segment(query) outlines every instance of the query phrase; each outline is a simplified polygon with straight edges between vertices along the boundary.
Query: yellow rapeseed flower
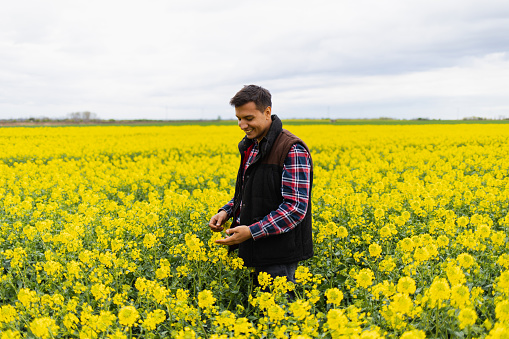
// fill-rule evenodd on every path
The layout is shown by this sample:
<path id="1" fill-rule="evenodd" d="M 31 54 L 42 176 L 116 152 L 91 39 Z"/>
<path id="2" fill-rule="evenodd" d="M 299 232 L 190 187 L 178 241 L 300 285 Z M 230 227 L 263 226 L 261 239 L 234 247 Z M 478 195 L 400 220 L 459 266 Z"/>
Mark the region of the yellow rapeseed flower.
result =
<path id="1" fill-rule="evenodd" d="M 149 313 L 146 318 L 143 322 L 143 327 L 150 331 L 156 329 L 157 325 L 163 322 L 166 318 L 166 313 L 162 310 L 158 309 Z"/>
<path id="2" fill-rule="evenodd" d="M 312 275 L 313 274 L 309 273 L 309 269 L 307 266 L 303 266 L 301 265 L 297 267 L 295 274 L 295 278 L 297 283 L 301 284 L 305 284 L 312 279 Z"/>
<path id="3" fill-rule="evenodd" d="M 463 284 L 466 282 L 466 278 L 464 273 L 463 270 L 452 261 L 447 264 L 447 265 L 445 269 L 447 276 L 448 279 L 451 285 L 456 285 Z"/>
<path id="4" fill-rule="evenodd" d="M 30 289 L 26 288 L 22 288 L 18 293 L 18 298 L 21 303 L 26 307 L 28 308 L 32 302 L 36 302 L 38 299 L 35 291 L 31 291 Z"/>
<path id="5" fill-rule="evenodd" d="M 21 337 L 20 332 L 16 330 L 12 330 L 8 329 L 1 332 L 1 334 L 0 339 L 20 339 Z"/>
<path id="6" fill-rule="evenodd" d="M 410 277 L 403 277 L 399 279 L 397 286 L 397 291 L 401 293 L 413 294 L 416 290 L 416 287 L 415 280 Z"/>
<path id="7" fill-rule="evenodd" d="M 143 241 L 143 245 L 148 249 L 153 248 L 157 241 L 157 237 L 152 233 L 147 233 L 149 234 L 146 234 Z"/>
<path id="8" fill-rule="evenodd" d="M 272 305 L 268 307 L 267 312 L 268 317 L 274 322 L 276 323 L 280 322 L 286 318 L 286 313 L 284 309 L 281 306 L 277 305 Z"/>
<path id="9" fill-rule="evenodd" d="M 495 311 L 497 319 L 498 319 L 502 322 L 509 322 L 509 299 L 508 301 L 507 299 L 497 303 L 496 306 Z"/>
<path id="10" fill-rule="evenodd" d="M 266 272 L 263 272 L 263 271 L 259 273 L 258 278 L 258 282 L 262 289 L 266 289 L 272 282 L 273 279 L 271 275 Z M 297 276 L 297 271 L 296 274 Z"/>
<path id="11" fill-rule="evenodd" d="M 297 320 L 302 320 L 308 315 L 308 311 L 311 307 L 310 302 L 306 301 L 300 299 L 295 301 L 290 304 L 289 309 Z"/>
<path id="12" fill-rule="evenodd" d="M 456 220 L 457 224 L 460 228 L 462 228 L 466 227 L 469 222 L 469 218 L 465 216 L 461 216 Z"/>
<path id="13" fill-rule="evenodd" d="M 327 321 L 326 323 L 329 329 L 333 331 L 338 331 L 345 327 L 346 327 L 349 322 L 348 318 L 345 314 L 345 310 L 334 309 L 332 309 L 328 311 L 327 316 Z"/>
<path id="14" fill-rule="evenodd" d="M 390 304 L 391 309 L 398 313 L 406 314 L 410 314 L 411 311 L 413 306 L 412 300 L 410 298 L 407 293 L 398 293 L 392 296 L 392 300 Z"/>
<path id="15" fill-rule="evenodd" d="M 379 264 L 379 269 L 384 272 L 389 272 L 393 271 L 396 267 L 396 263 L 392 256 L 387 256 L 389 257 L 385 257 Z"/>
<path id="16" fill-rule="evenodd" d="M 402 334 L 400 338 L 401 339 L 425 339 L 426 337 L 425 332 L 421 330 L 414 329 L 414 330 L 407 331 Z"/>
<path id="17" fill-rule="evenodd" d="M 326 290 L 325 295 L 327 299 L 327 302 L 336 306 L 339 306 L 341 302 L 343 299 L 343 295 L 342 291 L 337 288 L 330 288 Z"/>
<path id="18" fill-rule="evenodd" d="M 213 295 L 212 291 L 208 290 L 203 290 L 205 291 L 200 291 L 198 294 L 198 306 L 205 309 L 210 308 L 212 307 L 216 300 L 216 299 Z"/>
<path id="19" fill-rule="evenodd" d="M 370 269 L 366 268 L 365 269 L 361 269 L 359 273 L 356 275 L 356 279 L 357 285 L 363 288 L 367 288 L 372 285 L 373 279 L 374 279 L 374 275 L 372 271 Z"/>
<path id="20" fill-rule="evenodd" d="M 2 305 L 0 308 L 0 324 L 3 323 L 8 323 L 14 321 L 17 317 L 17 312 L 15 308 L 11 305 Z"/>
<path id="21" fill-rule="evenodd" d="M 461 329 L 474 325 L 477 319 L 477 314 L 475 310 L 471 308 L 464 308 L 459 312 L 458 319 L 460 323 L 459 325 Z"/>
<path id="22" fill-rule="evenodd" d="M 419 247 L 415 249 L 414 254 L 414 259 L 416 262 L 420 262 L 427 261 L 430 257 L 431 256 L 427 248 L 423 247 Z"/>
<path id="23" fill-rule="evenodd" d="M 437 239 L 437 243 L 439 247 L 447 247 L 449 244 L 449 239 L 448 237 L 444 235 L 440 235 Z"/>
<path id="24" fill-rule="evenodd" d="M 69 330 L 76 329 L 79 322 L 79 320 L 77 316 L 73 313 L 67 313 L 64 317 L 63 322 L 64 326 Z"/>
<path id="25" fill-rule="evenodd" d="M 374 243 L 369 246 L 369 250 L 370 256 L 377 258 L 381 255 L 382 251 L 382 250 L 381 246 L 375 243 Z"/>
<path id="26" fill-rule="evenodd" d="M 232 331 L 235 324 L 236 320 L 235 314 L 228 310 L 223 310 L 219 315 L 215 317 L 215 324 L 221 329 L 225 328 L 229 331 Z"/>
<path id="27" fill-rule="evenodd" d="M 405 238 L 398 242 L 398 246 L 400 246 L 402 250 L 406 252 L 412 252 L 415 246 L 414 242 L 409 238 Z"/>
<path id="28" fill-rule="evenodd" d="M 125 306 L 120 309 L 118 316 L 119 322 L 122 325 L 131 327 L 135 325 L 139 317 L 139 313 L 138 312 L 134 306 Z"/>
<path id="29" fill-rule="evenodd" d="M 244 317 L 245 318 L 238 318 L 235 323 L 234 328 L 234 335 L 237 337 L 241 335 L 245 335 L 256 332 L 256 330 L 248 319 Z"/>
<path id="30" fill-rule="evenodd" d="M 392 236 L 392 232 L 389 226 L 384 226 L 380 229 L 379 233 L 381 238 L 384 239 L 390 238 Z"/>
<path id="31" fill-rule="evenodd" d="M 471 267 L 475 264 L 475 260 L 470 254 L 466 253 L 461 253 L 457 258 L 458 264 L 462 267 L 467 269 Z"/>
<path id="32" fill-rule="evenodd" d="M 51 338 L 57 335 L 59 328 L 56 324 L 55 320 L 51 318 L 47 317 L 43 317 L 41 318 L 37 318 L 33 320 L 30 324 L 30 329 L 32 333 L 38 337 L 45 339 Z"/>
<path id="33" fill-rule="evenodd" d="M 430 299 L 435 302 L 449 299 L 450 295 L 450 288 L 448 283 L 446 279 L 442 278 L 435 278 L 431 285 L 430 290 L 429 288 L 430 295 Z"/>
<path id="34" fill-rule="evenodd" d="M 502 323 L 497 323 L 491 331 L 490 331 L 488 336 L 486 336 L 486 339 L 504 339 L 508 338 L 509 334 L 509 325 Z"/>
<path id="35" fill-rule="evenodd" d="M 467 305 L 468 305 L 470 297 L 470 293 L 468 287 L 464 285 L 459 284 L 455 285 L 451 288 L 451 302 L 454 306 L 458 308 L 462 308 Z"/>
<path id="36" fill-rule="evenodd" d="M 186 326 L 184 329 L 179 331 L 176 337 L 176 339 L 192 339 L 196 338 L 196 332 L 192 329 L 191 328 Z"/>
<path id="37" fill-rule="evenodd" d="M 337 229 L 336 234 L 338 238 L 342 239 L 347 237 L 348 236 L 348 232 L 347 228 L 343 226 L 339 226 Z"/>
<path id="38" fill-rule="evenodd" d="M 497 279 L 496 287 L 497 291 L 499 291 L 509 297 L 509 271 L 503 271 Z"/>
<path id="39" fill-rule="evenodd" d="M 107 338 L 110 339 L 127 339 L 127 335 L 122 332 L 119 330 L 115 331 L 117 332 L 108 335 Z"/>
<path id="40" fill-rule="evenodd" d="M 509 253 L 504 253 L 497 259 L 496 263 L 501 266 L 505 268 L 506 270 L 509 269 Z"/>

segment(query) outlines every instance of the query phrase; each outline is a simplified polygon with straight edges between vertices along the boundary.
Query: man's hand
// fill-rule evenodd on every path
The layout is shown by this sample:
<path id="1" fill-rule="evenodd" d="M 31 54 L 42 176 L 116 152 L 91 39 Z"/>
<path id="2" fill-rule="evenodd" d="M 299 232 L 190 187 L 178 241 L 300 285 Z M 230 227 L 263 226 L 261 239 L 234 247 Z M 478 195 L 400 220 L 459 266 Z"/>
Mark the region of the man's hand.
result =
<path id="1" fill-rule="evenodd" d="M 212 231 L 217 232 L 222 231 L 223 229 L 222 225 L 227 221 L 227 215 L 226 211 L 222 210 L 212 217 L 209 223 L 209 227 L 210 227 Z"/>
<path id="2" fill-rule="evenodd" d="M 243 242 L 251 238 L 252 238 L 252 236 L 248 226 L 241 225 L 243 226 L 238 226 L 231 229 L 228 229 L 225 231 L 227 235 L 231 235 L 228 237 L 223 239 L 219 239 L 214 242 L 223 245 L 235 245 Z"/>

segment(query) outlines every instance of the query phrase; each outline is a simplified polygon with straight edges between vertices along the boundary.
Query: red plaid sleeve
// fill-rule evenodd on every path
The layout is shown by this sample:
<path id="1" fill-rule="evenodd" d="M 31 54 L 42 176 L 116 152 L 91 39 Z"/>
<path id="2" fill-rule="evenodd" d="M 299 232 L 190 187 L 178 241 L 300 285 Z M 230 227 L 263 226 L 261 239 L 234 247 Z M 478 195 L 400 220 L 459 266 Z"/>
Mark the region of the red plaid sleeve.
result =
<path id="1" fill-rule="evenodd" d="M 257 240 L 268 236 L 275 235 L 290 231 L 305 217 L 309 201 L 309 196 L 311 176 L 311 160 L 310 155 L 304 147 L 299 144 L 294 144 L 290 150 L 284 164 L 282 178 L 282 190 L 283 201 L 280 205 L 277 210 L 271 212 L 260 221 L 249 226 L 253 239 Z"/>
<path id="2" fill-rule="evenodd" d="M 232 198 L 228 203 L 221 208 L 219 209 L 221 210 L 225 210 L 228 216 L 228 219 L 232 217 L 231 216 L 234 204 L 234 199 Z"/>

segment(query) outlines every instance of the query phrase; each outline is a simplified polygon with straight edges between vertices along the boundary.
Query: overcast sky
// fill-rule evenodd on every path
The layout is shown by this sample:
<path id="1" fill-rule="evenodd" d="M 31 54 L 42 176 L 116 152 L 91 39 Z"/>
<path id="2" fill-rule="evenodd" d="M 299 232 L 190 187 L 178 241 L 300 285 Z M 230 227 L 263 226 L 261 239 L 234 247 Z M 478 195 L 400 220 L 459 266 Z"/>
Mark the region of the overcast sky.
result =
<path id="1" fill-rule="evenodd" d="M 402 118 L 462 119 L 471 115 L 492 118 L 509 117 L 509 0 L 356 0 L 272 1 L 212 0 L 186 1 L 32 0 L 0 1 L 0 119 L 39 117 L 63 118 L 72 112 L 89 111 L 104 119 L 233 119 L 234 111 L 227 102 L 243 85 L 256 84 L 267 88 L 273 95 L 273 112 L 284 118 Z"/>

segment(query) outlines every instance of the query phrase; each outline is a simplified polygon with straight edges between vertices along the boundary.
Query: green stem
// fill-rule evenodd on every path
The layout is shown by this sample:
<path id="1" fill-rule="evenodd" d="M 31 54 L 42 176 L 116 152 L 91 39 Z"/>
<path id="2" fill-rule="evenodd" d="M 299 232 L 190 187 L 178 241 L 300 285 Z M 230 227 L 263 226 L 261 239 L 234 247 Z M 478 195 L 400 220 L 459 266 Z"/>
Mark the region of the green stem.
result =
<path id="1" fill-rule="evenodd" d="M 242 278 L 244 274 L 241 276 L 242 277 L 238 279 L 237 282 L 234 287 L 236 287 L 242 279 Z M 249 293 L 250 296 L 252 289 L 252 284 L 250 284 L 249 290 L 248 294 Z M 227 309 L 229 309 L 231 304 L 233 300 L 233 298 L 231 298 L 229 303 Z"/>
<path id="2" fill-rule="evenodd" d="M 208 339 L 208 335 L 203 325 L 203 321 L 201 320 L 201 316 L 199 320 L 198 320 L 200 324 L 200 325 L 205 337 L 206 338 Z"/>
<path id="3" fill-rule="evenodd" d="M 438 338 L 438 330 L 440 326 L 439 315 L 439 311 L 438 313 L 439 308 L 438 307 L 438 303 L 435 309 L 436 328 L 436 333 L 435 337 Z M 441 300 L 437 301 L 440 302 L 440 301 Z"/>
<path id="4" fill-rule="evenodd" d="M 222 305 L 223 286 L 223 262 L 220 258 L 219 269 L 219 305 Z"/>
<path id="5" fill-rule="evenodd" d="M 333 258 L 333 245 L 332 241 L 333 241 L 331 232 L 330 234 L 329 232 L 329 245 L 330 259 L 332 264 Z M 333 279 L 330 279 L 329 282 L 329 287 L 332 288 L 333 286 Z"/>

